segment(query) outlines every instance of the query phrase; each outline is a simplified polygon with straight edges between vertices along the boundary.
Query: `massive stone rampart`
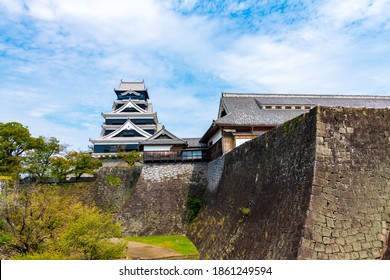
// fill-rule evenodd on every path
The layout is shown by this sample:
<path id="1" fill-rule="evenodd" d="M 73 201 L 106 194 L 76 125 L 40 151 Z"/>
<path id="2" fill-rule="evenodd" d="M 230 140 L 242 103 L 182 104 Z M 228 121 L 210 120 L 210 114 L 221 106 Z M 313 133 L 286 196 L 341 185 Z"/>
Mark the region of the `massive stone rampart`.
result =
<path id="1" fill-rule="evenodd" d="M 390 215 L 390 110 L 331 108 L 323 108 L 319 107 L 317 115 L 317 130 L 316 137 L 317 147 L 314 178 L 312 189 L 312 194 L 301 242 L 298 258 L 305 259 L 373 259 L 382 258 L 388 246 Z"/>
<path id="2" fill-rule="evenodd" d="M 261 137 L 244 144 L 225 155 L 225 161 L 224 171 L 212 203 L 207 204 L 196 221 L 192 226 L 189 235 L 201 253 L 202 258 L 221 259 L 272 259 L 295 258 L 297 254 L 301 232 L 305 219 L 310 197 L 315 155 L 315 113 L 311 112 L 269 132 Z"/>
<path id="3" fill-rule="evenodd" d="M 188 234 L 199 250 L 202 258 L 221 259 L 371 259 L 386 258 L 388 250 L 390 211 L 390 110 L 333 108 L 319 107 L 306 114 L 298 117 L 235 149 L 225 156 L 223 173 L 217 188 L 213 188 L 212 200 L 208 202 L 189 230 Z"/>
<path id="4" fill-rule="evenodd" d="M 187 205 L 188 198 L 201 198 L 206 187 L 207 181 L 207 163 L 195 163 L 163 163 L 145 164 L 143 168 L 137 183 L 131 194 L 118 214 L 117 217 L 122 223 L 124 227 L 124 235 L 153 235 L 186 234 L 188 223 L 186 219 Z"/>

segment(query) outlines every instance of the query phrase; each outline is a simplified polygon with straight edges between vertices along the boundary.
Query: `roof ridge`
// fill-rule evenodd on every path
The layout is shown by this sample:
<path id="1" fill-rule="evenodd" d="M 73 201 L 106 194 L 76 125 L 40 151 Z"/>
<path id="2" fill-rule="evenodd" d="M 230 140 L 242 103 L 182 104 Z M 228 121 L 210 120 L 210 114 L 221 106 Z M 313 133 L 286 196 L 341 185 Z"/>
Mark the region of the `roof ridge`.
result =
<path id="1" fill-rule="evenodd" d="M 246 97 L 252 98 L 265 97 L 281 97 L 312 98 L 349 98 L 372 99 L 390 99 L 390 95 L 363 95 L 335 94 L 292 94 L 270 93 L 234 93 L 222 92 L 222 98 L 227 97 L 241 97 L 239 98 Z"/>

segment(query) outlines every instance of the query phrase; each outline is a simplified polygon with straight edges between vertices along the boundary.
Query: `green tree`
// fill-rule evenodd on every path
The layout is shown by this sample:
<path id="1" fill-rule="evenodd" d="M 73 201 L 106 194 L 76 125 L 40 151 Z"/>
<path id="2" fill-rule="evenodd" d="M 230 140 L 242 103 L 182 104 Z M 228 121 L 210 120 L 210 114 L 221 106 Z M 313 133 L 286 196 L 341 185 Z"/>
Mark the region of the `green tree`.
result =
<path id="1" fill-rule="evenodd" d="M 83 174 L 94 174 L 96 171 L 102 164 L 101 160 L 92 157 L 89 153 L 72 151 L 63 156 L 53 156 L 51 159 L 51 167 L 52 175 L 60 181 L 65 179 L 67 175 L 73 174 L 76 178 L 76 182 Z"/>
<path id="2" fill-rule="evenodd" d="M 119 224 L 113 223 L 111 214 L 103 213 L 96 208 L 83 208 L 84 212 L 79 212 L 72 218 L 74 219 L 66 229 L 59 235 L 57 247 L 59 251 L 68 256 L 83 259 L 93 260 L 102 259 L 114 259 L 123 254 L 124 244 L 120 242 L 114 242 L 110 241 L 110 238 L 121 236 L 121 227 Z"/>
<path id="3" fill-rule="evenodd" d="M 10 122 L 8 123 L 0 123 L 0 175 L 5 175 L 15 177 L 18 175 L 21 170 L 21 163 L 22 155 L 28 150 L 34 148 L 35 143 L 34 139 L 30 134 L 28 128 L 19 123 L 15 122 Z"/>
<path id="4" fill-rule="evenodd" d="M 80 152 L 72 151 L 67 154 L 66 157 L 70 163 L 71 169 L 69 170 L 69 174 L 74 174 L 77 181 L 81 176 L 81 175 L 85 173 L 88 174 L 94 174 L 96 171 L 102 164 L 101 160 L 92 157 L 89 153 L 85 152 Z"/>
<path id="5" fill-rule="evenodd" d="M 66 179 L 66 177 L 71 171 L 71 163 L 67 158 L 63 156 L 58 155 L 56 156 L 51 157 L 51 175 L 53 176 L 60 182 Z"/>
<path id="6" fill-rule="evenodd" d="M 7 193 L 0 203 L 0 217 L 6 222 L 4 230 L 12 234 L 12 240 L 7 244 L 23 254 L 27 253 L 40 252 L 47 241 L 54 236 L 63 228 L 68 218 L 68 214 L 64 209 L 64 205 L 69 205 L 72 201 L 68 198 L 64 196 L 59 196 L 56 188 L 34 188 L 30 187 L 18 192 Z"/>
<path id="7" fill-rule="evenodd" d="M 46 177 L 50 174 L 52 162 L 51 158 L 55 155 L 59 153 L 64 150 L 64 146 L 60 144 L 58 140 L 54 137 L 49 138 L 39 137 L 34 140 L 35 144 L 33 149 L 27 151 L 23 160 L 24 171 L 33 176 L 37 178 L 39 182 L 44 182 L 45 177 Z"/>
<path id="8" fill-rule="evenodd" d="M 111 215 L 103 213 L 96 208 L 82 204 L 77 198 L 67 195 L 64 190 L 57 187 L 41 185 L 37 187 L 31 187 L 22 191 L 9 193 L 0 201 L 0 220 L 4 221 L 2 225 L 0 235 L 9 238 L 4 241 L 20 253 L 17 259 L 115 259 L 122 256 L 125 245 L 121 242 L 113 243 L 109 238 L 119 237 L 121 232 L 120 224 L 114 223 Z"/>
<path id="9" fill-rule="evenodd" d="M 121 152 L 117 154 L 117 157 L 122 159 L 127 162 L 130 166 L 133 166 L 136 162 L 140 162 L 142 159 L 142 154 L 136 151 L 131 151 L 129 152 Z"/>

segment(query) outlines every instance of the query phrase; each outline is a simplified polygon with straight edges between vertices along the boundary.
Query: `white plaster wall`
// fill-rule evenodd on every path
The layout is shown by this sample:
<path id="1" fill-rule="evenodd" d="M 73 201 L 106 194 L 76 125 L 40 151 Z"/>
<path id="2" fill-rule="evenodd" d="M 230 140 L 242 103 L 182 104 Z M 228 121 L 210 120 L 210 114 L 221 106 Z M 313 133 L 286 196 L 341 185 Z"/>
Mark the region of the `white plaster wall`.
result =
<path id="1" fill-rule="evenodd" d="M 170 150 L 172 146 L 173 145 L 160 145 L 158 146 L 144 146 L 144 151 L 170 151 Z"/>
<path id="2" fill-rule="evenodd" d="M 237 147 L 248 141 L 252 140 L 252 138 L 239 138 L 235 139 L 236 148 Z"/>
<path id="3" fill-rule="evenodd" d="M 220 128 L 210 139 L 208 144 L 210 144 L 211 140 L 214 145 L 218 140 L 222 138 L 222 131 Z"/>

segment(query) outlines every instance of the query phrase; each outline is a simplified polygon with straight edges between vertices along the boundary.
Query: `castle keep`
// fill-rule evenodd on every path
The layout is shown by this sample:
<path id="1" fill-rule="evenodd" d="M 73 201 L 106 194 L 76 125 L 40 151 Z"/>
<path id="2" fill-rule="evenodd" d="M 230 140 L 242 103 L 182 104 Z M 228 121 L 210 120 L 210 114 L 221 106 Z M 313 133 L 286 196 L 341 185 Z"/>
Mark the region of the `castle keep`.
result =
<path id="1" fill-rule="evenodd" d="M 118 89 L 114 89 L 117 98 L 112 106 L 111 112 L 102 113 L 104 120 L 100 137 L 89 140 L 93 143 L 93 151 L 96 155 L 114 153 L 139 149 L 139 142 L 147 139 L 162 127 L 158 122 L 157 114 L 153 111 L 152 104 L 148 102 L 149 96 L 146 88 L 144 82 L 125 82 L 121 81 Z"/>

